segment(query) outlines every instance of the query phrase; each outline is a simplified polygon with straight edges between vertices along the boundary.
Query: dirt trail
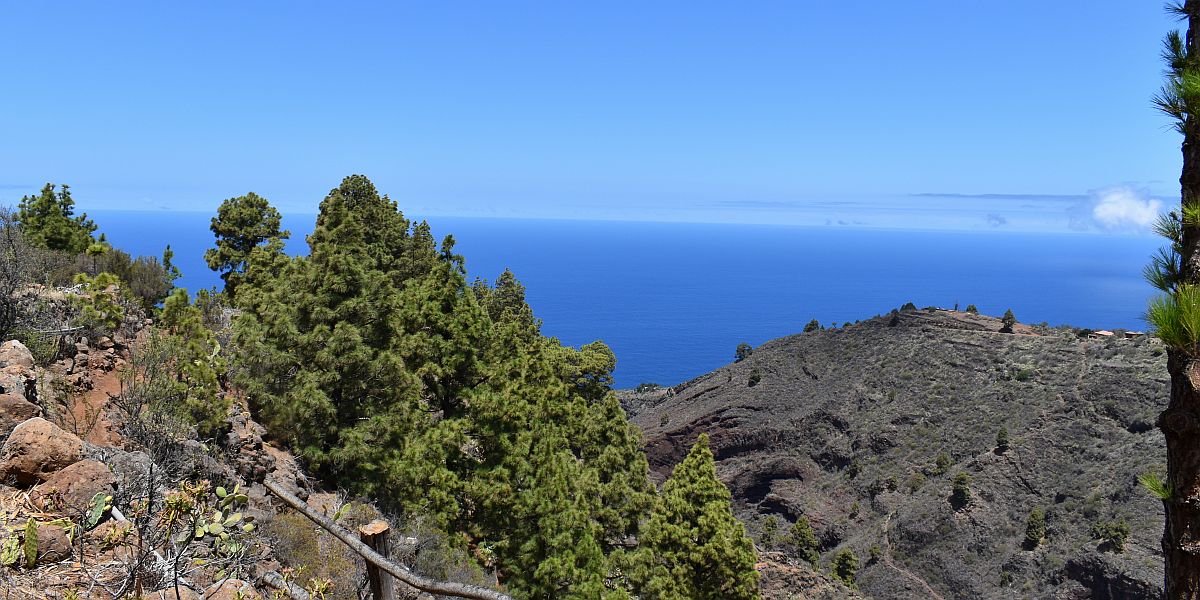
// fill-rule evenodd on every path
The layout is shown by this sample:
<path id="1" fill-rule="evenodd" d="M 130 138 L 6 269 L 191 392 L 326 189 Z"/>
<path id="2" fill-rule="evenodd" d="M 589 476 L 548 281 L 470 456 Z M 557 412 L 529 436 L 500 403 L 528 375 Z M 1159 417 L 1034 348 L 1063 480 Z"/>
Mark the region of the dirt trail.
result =
<path id="1" fill-rule="evenodd" d="M 113 447 L 123 447 L 124 440 L 106 414 L 106 408 L 111 398 L 119 393 L 121 388 L 117 370 L 107 371 L 97 369 L 92 371 L 92 388 L 74 398 L 70 406 L 70 414 L 66 416 L 67 423 L 82 440 L 98 446 Z"/>
<path id="2" fill-rule="evenodd" d="M 883 562 L 890 568 L 920 585 L 929 595 L 930 598 L 938 600 L 944 600 L 925 580 L 907 569 L 894 563 L 892 559 L 892 548 L 890 540 L 890 525 L 894 512 L 887 515 L 884 524 L 884 533 L 883 537 L 884 549 L 882 557 Z"/>

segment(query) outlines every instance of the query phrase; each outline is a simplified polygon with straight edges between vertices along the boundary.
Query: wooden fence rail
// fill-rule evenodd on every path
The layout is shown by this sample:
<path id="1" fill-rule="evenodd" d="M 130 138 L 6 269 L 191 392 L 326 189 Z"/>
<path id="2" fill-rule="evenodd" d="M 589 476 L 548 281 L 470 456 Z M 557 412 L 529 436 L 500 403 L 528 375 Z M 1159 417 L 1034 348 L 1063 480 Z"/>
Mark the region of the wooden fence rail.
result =
<path id="1" fill-rule="evenodd" d="M 474 600 L 513 600 L 510 596 L 493 590 L 477 586 L 453 582 L 438 581 L 415 573 L 407 568 L 384 557 L 360 540 L 352 533 L 344 529 L 325 516 L 313 510 L 303 501 L 274 482 L 268 480 L 263 483 L 268 491 L 318 525 L 336 537 L 370 564 L 409 586 L 428 593 Z"/>

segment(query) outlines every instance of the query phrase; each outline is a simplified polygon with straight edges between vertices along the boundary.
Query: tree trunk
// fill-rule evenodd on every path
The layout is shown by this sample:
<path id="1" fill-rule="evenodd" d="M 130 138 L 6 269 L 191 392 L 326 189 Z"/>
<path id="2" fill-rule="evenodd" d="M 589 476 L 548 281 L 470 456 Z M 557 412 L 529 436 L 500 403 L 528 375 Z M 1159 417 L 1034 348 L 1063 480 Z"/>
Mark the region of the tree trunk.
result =
<path id="1" fill-rule="evenodd" d="M 390 528 L 386 522 L 381 520 L 376 520 L 359 528 L 360 540 L 385 559 L 389 559 L 388 536 Z M 366 567 L 368 576 L 369 586 L 374 600 L 396 600 L 396 596 L 392 577 L 374 564 L 367 562 Z"/>
<path id="2" fill-rule="evenodd" d="M 1158 425 L 1166 438 L 1168 481 L 1172 496 L 1164 502 L 1166 519 L 1162 544 L 1165 562 L 1164 586 L 1165 597 L 1171 600 L 1200 600 L 1200 357 L 1172 348 L 1168 353 L 1168 368 L 1171 378 L 1171 394 L 1169 406 L 1160 416 Z M 1187 206 L 1200 202 L 1200 125 L 1196 116 L 1188 115 L 1183 124 L 1181 188 L 1181 206 Z M 1182 233 L 1181 262 L 1184 282 L 1200 285 L 1200 228 L 1184 224 Z M 1188 27 L 1185 41 L 1188 57 L 1200 57 L 1197 37 L 1200 33 L 1200 0 L 1187 0 L 1184 6 Z"/>

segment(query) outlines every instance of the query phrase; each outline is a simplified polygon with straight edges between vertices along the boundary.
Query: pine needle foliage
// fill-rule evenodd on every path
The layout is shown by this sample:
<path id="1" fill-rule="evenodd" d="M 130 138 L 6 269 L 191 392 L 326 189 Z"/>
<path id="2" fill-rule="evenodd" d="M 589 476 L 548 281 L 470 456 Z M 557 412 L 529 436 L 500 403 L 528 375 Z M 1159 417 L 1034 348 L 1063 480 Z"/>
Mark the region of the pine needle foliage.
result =
<path id="1" fill-rule="evenodd" d="M 742 524 L 733 517 L 729 504 L 730 493 L 717 477 L 715 466 L 707 435 L 702 434 L 685 459 L 677 467 L 664 485 L 657 504 L 643 530 L 635 567 L 629 575 L 640 598 L 650 599 L 733 600 L 759 599 L 758 575 L 754 568 L 756 558 L 753 546 Z"/>
<path id="2" fill-rule="evenodd" d="M 1165 294 L 1151 300 L 1146 316 L 1147 322 L 1151 325 L 1153 333 L 1168 346 L 1191 356 L 1197 356 L 1197 344 L 1200 339 L 1200 286 L 1180 283 L 1172 294 Z"/>
<path id="3" fill-rule="evenodd" d="M 1156 471 L 1147 471 L 1139 476 L 1138 480 L 1142 487 L 1161 500 L 1166 501 L 1171 500 L 1173 494 L 1168 482 L 1161 477 Z"/>

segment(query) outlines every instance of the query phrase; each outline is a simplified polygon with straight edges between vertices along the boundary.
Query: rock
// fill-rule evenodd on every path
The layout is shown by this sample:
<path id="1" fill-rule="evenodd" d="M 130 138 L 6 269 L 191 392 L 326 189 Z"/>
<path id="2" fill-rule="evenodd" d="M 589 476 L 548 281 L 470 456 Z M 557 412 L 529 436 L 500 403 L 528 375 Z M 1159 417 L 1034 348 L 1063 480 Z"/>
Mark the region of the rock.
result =
<path id="1" fill-rule="evenodd" d="M 236 579 L 229 579 L 208 589 L 203 596 L 205 600 L 262 600 L 262 596 L 258 593 L 250 583 Z"/>
<path id="2" fill-rule="evenodd" d="M 114 475 L 119 489 L 139 495 L 145 493 L 144 489 L 152 462 L 148 454 L 142 451 L 135 451 L 131 452 L 109 447 L 96 447 L 92 457 L 108 466 Z"/>
<path id="3" fill-rule="evenodd" d="M 23 396 L 13 393 L 0 393 L 0 438 L 7 436 L 17 425 L 31 418 L 40 416 L 42 412 L 41 408 L 27 401 Z"/>
<path id="4" fill-rule="evenodd" d="M 45 523 L 37 526 L 38 546 L 38 563 L 53 563 L 65 560 L 72 556 L 72 547 L 71 542 L 64 528 L 54 524 Z"/>
<path id="5" fill-rule="evenodd" d="M 96 347 L 106 350 L 111 349 L 116 345 L 113 340 L 107 336 L 101 336 L 96 342 Z"/>
<path id="6" fill-rule="evenodd" d="M 45 481 L 34 488 L 31 498 L 35 505 L 45 510 L 52 510 L 65 513 L 72 518 L 79 518 L 90 508 L 92 499 L 97 494 L 102 492 L 111 494 L 115 492 L 117 479 L 106 465 L 94 460 L 86 459 L 75 463 L 53 474 Z"/>
<path id="7" fill-rule="evenodd" d="M 0 451 L 0 481 L 7 482 L 11 481 L 24 486 L 30 486 L 44 481 L 53 473 L 80 460 L 83 452 L 83 444 L 80 439 L 40 417 L 35 417 L 21 423 L 14 428 Z"/>
<path id="8" fill-rule="evenodd" d="M 201 596 L 191 589 L 181 585 L 178 590 L 178 595 L 174 587 L 156 591 L 151 594 L 148 598 L 155 600 L 197 600 Z"/>
<path id="9" fill-rule="evenodd" d="M 224 445 L 234 458 L 234 466 L 239 476 L 248 481 L 262 481 L 267 473 L 275 469 L 275 458 L 265 450 L 262 436 L 266 432 L 262 426 L 250 419 L 248 413 L 238 413 L 231 418 L 231 431 L 225 436 Z"/>
<path id="10" fill-rule="evenodd" d="M 34 359 L 32 354 L 27 347 L 17 340 L 11 340 L 0 344 L 0 367 L 18 367 L 28 369 L 34 368 Z"/>

